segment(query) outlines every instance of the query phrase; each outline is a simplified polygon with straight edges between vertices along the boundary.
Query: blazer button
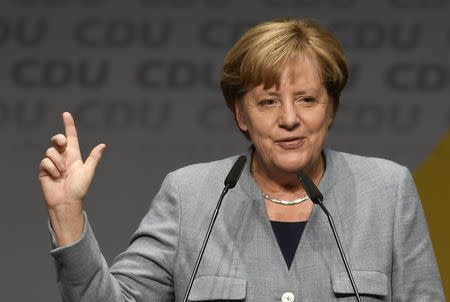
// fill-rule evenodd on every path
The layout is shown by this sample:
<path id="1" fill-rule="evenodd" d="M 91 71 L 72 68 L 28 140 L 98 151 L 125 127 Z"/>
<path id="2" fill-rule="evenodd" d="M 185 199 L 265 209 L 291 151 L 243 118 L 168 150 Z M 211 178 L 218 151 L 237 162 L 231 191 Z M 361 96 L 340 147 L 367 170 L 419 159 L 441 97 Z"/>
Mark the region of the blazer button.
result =
<path id="1" fill-rule="evenodd" d="M 282 295 L 281 300 L 283 302 L 293 302 L 295 301 L 295 297 L 293 293 L 289 292 L 286 292 Z"/>

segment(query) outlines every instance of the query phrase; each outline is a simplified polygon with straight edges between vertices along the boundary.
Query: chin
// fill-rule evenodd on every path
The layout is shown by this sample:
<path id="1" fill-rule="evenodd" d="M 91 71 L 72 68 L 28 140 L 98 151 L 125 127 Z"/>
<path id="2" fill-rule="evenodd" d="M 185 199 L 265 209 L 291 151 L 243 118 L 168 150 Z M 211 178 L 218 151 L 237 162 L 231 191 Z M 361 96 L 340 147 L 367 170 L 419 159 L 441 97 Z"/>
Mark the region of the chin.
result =
<path id="1" fill-rule="evenodd" d="M 304 168 L 308 163 L 302 158 L 297 158 L 299 157 L 295 158 L 291 158 L 293 159 L 285 158 L 283 159 L 278 162 L 277 166 L 282 170 L 285 172 L 290 173 L 296 173 Z"/>

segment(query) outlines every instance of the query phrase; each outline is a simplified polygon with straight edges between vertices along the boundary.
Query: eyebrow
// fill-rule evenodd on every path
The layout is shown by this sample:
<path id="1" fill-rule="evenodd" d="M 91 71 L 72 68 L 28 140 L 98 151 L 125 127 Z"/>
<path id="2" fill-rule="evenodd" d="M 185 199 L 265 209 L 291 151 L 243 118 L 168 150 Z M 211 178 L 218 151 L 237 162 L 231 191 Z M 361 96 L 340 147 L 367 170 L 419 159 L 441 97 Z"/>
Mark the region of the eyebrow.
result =
<path id="1" fill-rule="evenodd" d="M 312 88 L 309 92 L 305 90 L 299 90 L 294 92 L 293 95 L 304 95 L 315 94 L 319 94 L 320 89 L 314 89 Z M 266 95 L 275 96 L 279 96 L 280 94 L 276 91 L 267 90 L 263 90 L 261 94 Z"/>

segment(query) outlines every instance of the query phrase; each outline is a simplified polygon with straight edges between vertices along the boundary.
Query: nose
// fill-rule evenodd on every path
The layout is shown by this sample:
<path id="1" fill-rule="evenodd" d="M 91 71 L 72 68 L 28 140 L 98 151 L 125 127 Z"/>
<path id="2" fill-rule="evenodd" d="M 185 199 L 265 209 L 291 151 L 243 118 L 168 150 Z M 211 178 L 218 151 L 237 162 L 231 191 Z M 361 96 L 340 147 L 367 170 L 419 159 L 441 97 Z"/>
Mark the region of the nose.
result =
<path id="1" fill-rule="evenodd" d="M 279 126 L 287 130 L 291 130 L 295 128 L 299 125 L 300 121 L 298 113 L 296 110 L 295 105 L 290 102 L 288 102 L 282 105 L 281 108 L 279 119 Z"/>

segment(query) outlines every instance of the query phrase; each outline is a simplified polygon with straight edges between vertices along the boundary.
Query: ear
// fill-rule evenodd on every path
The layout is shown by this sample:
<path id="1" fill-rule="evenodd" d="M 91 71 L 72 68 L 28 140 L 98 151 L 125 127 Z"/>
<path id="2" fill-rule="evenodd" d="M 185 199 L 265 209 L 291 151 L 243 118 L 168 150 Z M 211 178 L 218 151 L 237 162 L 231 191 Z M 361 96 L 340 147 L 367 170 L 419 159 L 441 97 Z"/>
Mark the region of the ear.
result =
<path id="1" fill-rule="evenodd" d="M 241 130 L 245 132 L 248 131 L 248 126 L 246 121 L 246 117 L 243 106 L 243 100 L 241 99 L 242 100 L 237 100 L 234 105 L 235 107 L 235 117 L 238 125 Z"/>
<path id="2" fill-rule="evenodd" d="M 332 111 L 328 113 L 327 124 L 328 122 L 328 127 L 329 129 L 332 125 L 334 121 L 335 114 L 333 110 Z"/>
<path id="3" fill-rule="evenodd" d="M 328 105 L 327 106 L 327 122 L 328 130 L 331 127 L 334 121 L 336 113 L 336 111 L 334 107 L 334 103 L 333 103 L 329 101 Z"/>

